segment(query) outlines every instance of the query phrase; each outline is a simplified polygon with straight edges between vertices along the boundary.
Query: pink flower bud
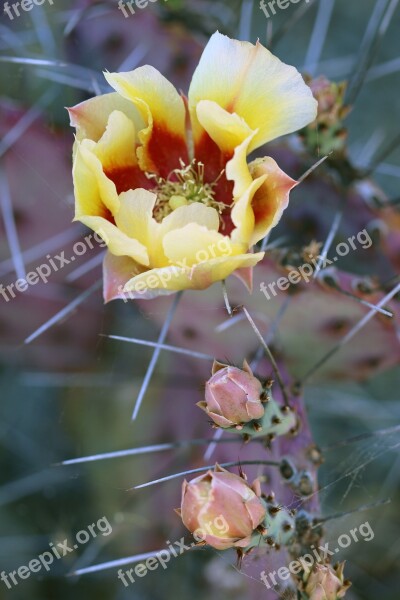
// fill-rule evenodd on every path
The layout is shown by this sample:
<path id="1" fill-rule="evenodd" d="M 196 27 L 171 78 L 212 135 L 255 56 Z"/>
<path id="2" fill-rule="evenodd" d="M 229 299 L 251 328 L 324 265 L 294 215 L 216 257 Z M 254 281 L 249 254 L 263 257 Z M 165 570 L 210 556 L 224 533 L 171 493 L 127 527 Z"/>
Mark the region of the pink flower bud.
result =
<path id="1" fill-rule="evenodd" d="M 199 407 L 203 409 L 216 424 L 223 428 L 234 427 L 264 417 L 264 408 L 260 399 L 262 392 L 261 382 L 254 375 L 245 360 L 242 369 L 214 362 L 212 377 L 206 382 L 205 397 L 205 402 L 198 403 Z"/>
<path id="2" fill-rule="evenodd" d="M 313 570 L 306 581 L 305 592 L 310 600 L 337 600 L 343 598 L 350 586 L 349 582 L 344 581 L 343 574 L 344 562 L 334 568 L 330 565 L 326 565 L 316 564 Z"/>
<path id="3" fill-rule="evenodd" d="M 337 97 L 336 89 L 335 85 L 323 76 L 321 76 L 311 81 L 310 86 L 315 98 L 317 99 L 319 106 L 319 112 L 326 112 L 330 111 L 334 108 Z"/>
<path id="4" fill-rule="evenodd" d="M 322 75 L 316 79 L 312 79 L 308 82 L 315 98 L 318 102 L 318 114 L 317 121 L 323 123 L 332 125 L 337 124 L 344 118 L 349 111 L 349 108 L 344 103 L 344 97 L 346 89 L 346 86 L 344 82 L 340 83 L 332 82 Z"/>
<path id="5" fill-rule="evenodd" d="M 223 469 L 217 465 L 214 471 L 209 471 L 205 474 L 183 484 L 181 510 L 176 512 L 180 515 L 184 524 L 194 535 L 196 541 L 203 541 L 217 549 L 222 550 L 234 547 L 245 547 L 250 543 L 252 534 L 265 517 L 266 509 L 258 494 L 259 490 L 256 486 L 252 487 L 242 478 Z"/>

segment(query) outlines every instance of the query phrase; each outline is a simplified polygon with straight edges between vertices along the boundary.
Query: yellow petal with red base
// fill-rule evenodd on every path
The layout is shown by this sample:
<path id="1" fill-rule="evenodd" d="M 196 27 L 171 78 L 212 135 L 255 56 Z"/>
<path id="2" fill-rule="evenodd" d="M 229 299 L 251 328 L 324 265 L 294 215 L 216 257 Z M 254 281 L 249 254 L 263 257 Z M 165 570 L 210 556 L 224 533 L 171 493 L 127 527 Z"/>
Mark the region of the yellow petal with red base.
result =
<path id="1" fill-rule="evenodd" d="M 136 155 L 136 140 L 135 142 L 136 132 L 133 122 L 121 111 L 113 111 L 110 115 L 107 124 L 106 129 L 94 148 L 94 152 L 101 162 L 105 171 L 109 171 L 115 169 L 130 166 L 136 166 L 138 163 Z"/>
<path id="2" fill-rule="evenodd" d="M 105 175 L 115 184 L 118 195 L 119 194 L 128 190 L 143 187 L 149 187 L 151 184 L 139 165 L 137 155 L 136 131 L 134 123 L 120 111 L 113 111 L 109 116 L 106 129 L 94 148 L 93 152 L 99 159 L 102 165 Z"/>
<path id="3" fill-rule="evenodd" d="M 249 137 L 235 151 L 233 158 L 227 164 L 226 172 L 228 179 L 232 179 L 235 183 L 233 192 L 235 201 L 231 215 L 235 228 L 231 235 L 233 241 L 241 243 L 248 243 L 249 247 L 261 240 L 279 221 L 289 202 L 289 193 L 298 183 L 280 169 L 275 160 L 269 157 L 257 159 L 248 165 L 246 158 L 246 149 L 251 142 Z"/>
<path id="4" fill-rule="evenodd" d="M 196 107 L 196 115 L 200 124 L 211 138 L 217 145 L 223 154 L 227 155 L 231 155 L 236 147 L 251 135 L 252 131 L 243 118 L 234 113 L 232 114 L 220 106 L 215 102 L 207 100 L 201 100 Z"/>
<path id="5" fill-rule="evenodd" d="M 149 185 L 149 180 L 139 167 L 136 152 L 136 132 L 134 123 L 122 111 L 114 110 L 109 115 L 105 130 L 97 142 L 87 139 L 76 143 L 76 147 L 74 159 L 74 176 L 76 203 L 76 218 L 85 215 L 101 216 L 108 219 L 109 213 L 114 216 L 119 211 L 119 203 L 118 194 L 128 189 Z"/>
<path id="6" fill-rule="evenodd" d="M 102 164 L 95 154 L 96 143 L 88 139 L 81 142 L 76 142 L 76 147 L 73 168 L 73 175 L 75 198 L 75 220 L 81 220 L 81 217 L 86 215 L 93 216 L 98 216 L 106 218 L 116 213 L 119 209 L 119 201 L 116 189 L 114 183 L 104 175 Z"/>
<path id="7" fill-rule="evenodd" d="M 180 166 L 180 159 L 187 163 L 188 159 L 185 128 L 186 114 L 185 105 L 183 100 L 173 85 L 154 68 L 147 65 L 130 72 L 122 73 L 105 73 L 105 77 L 110 85 L 122 96 L 132 102 L 140 113 L 146 125 L 139 133 L 139 138 L 143 146 L 138 150 L 139 162 L 142 170 L 157 173 L 163 177 L 167 177 L 172 170 Z"/>
<path id="8" fill-rule="evenodd" d="M 80 141 L 87 138 L 97 142 L 102 136 L 106 128 L 111 113 L 116 110 L 121 112 L 133 122 L 136 131 L 140 131 L 146 124 L 135 106 L 118 93 L 114 92 L 94 97 L 66 110 L 69 112 L 71 126 L 76 128 L 76 138 Z"/>
<path id="9" fill-rule="evenodd" d="M 315 119 L 317 112 L 317 104 L 310 89 L 304 82 L 300 74 L 294 67 L 286 65 L 259 43 L 255 44 L 233 40 L 217 32 L 211 38 L 204 51 L 193 77 L 189 92 L 189 103 L 192 119 L 196 121 L 196 108 L 201 100 L 212 100 L 230 113 L 235 113 L 245 120 L 247 124 L 252 130 L 259 129 L 258 133 L 250 145 L 249 152 L 269 141 L 302 128 Z"/>
<path id="10" fill-rule="evenodd" d="M 226 166 L 226 178 L 234 182 L 233 195 L 234 200 L 236 200 L 243 196 L 251 185 L 252 185 L 253 179 L 249 170 L 247 161 L 248 149 L 257 132 L 255 131 L 250 134 L 242 143 L 235 148 L 233 156 L 228 162 Z"/>
<path id="11" fill-rule="evenodd" d="M 250 186 L 239 200 L 233 206 L 231 214 L 232 221 L 236 228 L 231 232 L 231 237 L 234 242 L 243 244 L 249 247 L 254 246 L 255 216 L 252 204 L 253 198 L 265 181 L 265 176 L 253 180 Z"/>
<path id="12" fill-rule="evenodd" d="M 255 180 L 264 179 L 263 183 L 257 190 L 252 198 L 251 207 L 254 214 L 255 221 L 253 234 L 250 241 L 252 245 L 264 238 L 271 229 L 277 225 L 289 203 L 289 195 L 292 189 L 299 183 L 287 175 L 284 171 L 280 169 L 275 160 L 270 157 L 265 158 L 257 159 L 250 164 L 249 168 L 252 176 Z"/>

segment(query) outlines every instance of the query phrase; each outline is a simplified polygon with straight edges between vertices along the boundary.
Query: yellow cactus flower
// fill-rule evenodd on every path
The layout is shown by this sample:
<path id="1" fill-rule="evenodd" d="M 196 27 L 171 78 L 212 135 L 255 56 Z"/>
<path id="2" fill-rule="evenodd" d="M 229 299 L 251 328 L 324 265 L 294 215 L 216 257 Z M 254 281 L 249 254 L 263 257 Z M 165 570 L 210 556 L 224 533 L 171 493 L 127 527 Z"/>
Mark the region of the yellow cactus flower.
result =
<path id="1" fill-rule="evenodd" d="M 74 151 L 73 174 L 76 204 L 75 218 L 97 232 L 107 244 L 108 250 L 104 263 L 104 295 L 106 301 L 125 296 L 148 298 L 185 289 L 203 289 L 234 273 L 250 286 L 252 268 L 264 257 L 262 252 L 252 253 L 252 247 L 276 225 L 288 204 L 289 192 L 297 183 L 282 171 L 272 158 L 257 159 L 248 164 L 247 157 L 254 150 L 277 137 L 296 131 L 315 119 L 317 102 L 296 69 L 283 63 L 260 44 L 235 41 L 217 32 L 211 37 L 193 77 L 187 98 L 179 94 L 172 84 L 151 66 L 144 66 L 127 73 L 105 73 L 105 77 L 116 92 L 96 97 L 69 109 L 72 124 L 77 130 Z"/>

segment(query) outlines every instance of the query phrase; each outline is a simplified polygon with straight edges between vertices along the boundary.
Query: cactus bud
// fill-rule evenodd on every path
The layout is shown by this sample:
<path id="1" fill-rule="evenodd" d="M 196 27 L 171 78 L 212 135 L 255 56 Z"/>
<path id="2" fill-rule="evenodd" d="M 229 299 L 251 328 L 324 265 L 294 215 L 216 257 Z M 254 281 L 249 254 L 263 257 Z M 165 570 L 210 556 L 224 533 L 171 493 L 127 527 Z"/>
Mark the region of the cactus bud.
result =
<path id="1" fill-rule="evenodd" d="M 266 516 L 266 508 L 259 496 L 259 486 L 251 486 L 242 478 L 223 469 L 217 465 L 214 471 L 209 471 L 205 474 L 183 484 L 181 508 L 180 515 L 185 526 L 193 533 L 196 540 L 205 542 L 216 549 L 222 550 L 234 547 L 243 548 L 249 545 L 253 533 Z"/>
<path id="2" fill-rule="evenodd" d="M 328 564 L 326 565 L 316 564 L 308 578 L 305 585 L 305 592 L 309 600 L 337 600 L 343 598 L 351 584 L 343 579 L 344 562 L 334 568 Z"/>
<path id="3" fill-rule="evenodd" d="M 349 107 L 345 105 L 345 100 L 346 85 L 344 82 L 340 83 L 334 83 L 322 76 L 316 79 L 306 78 L 315 98 L 318 102 L 318 113 L 316 121 L 308 126 L 303 131 L 303 137 L 309 150 L 315 151 L 316 148 L 320 148 L 322 153 L 327 154 L 335 150 L 345 152 L 346 148 L 347 131 L 344 127 L 343 121 L 350 111 Z"/>
<path id="4" fill-rule="evenodd" d="M 238 427 L 245 423 L 262 418 L 264 414 L 264 407 L 261 401 L 261 397 L 263 390 L 261 382 L 254 375 L 245 360 L 242 369 L 230 366 L 225 366 L 215 362 L 212 377 L 206 382 L 205 402 L 199 402 L 198 406 L 207 413 L 214 423 L 223 428 Z"/>
<path id="5" fill-rule="evenodd" d="M 215 361 L 213 366 L 212 377 L 206 382 L 205 401 L 196 404 L 211 418 L 215 427 L 220 427 L 233 433 L 238 431 L 246 442 L 252 438 L 262 436 L 271 440 L 278 436 L 285 435 L 296 427 L 297 420 L 294 412 L 288 407 L 280 406 L 272 397 L 269 390 L 273 382 L 269 382 L 263 387 L 261 383 L 253 374 L 248 364 L 244 361 L 242 369 L 222 364 Z"/>

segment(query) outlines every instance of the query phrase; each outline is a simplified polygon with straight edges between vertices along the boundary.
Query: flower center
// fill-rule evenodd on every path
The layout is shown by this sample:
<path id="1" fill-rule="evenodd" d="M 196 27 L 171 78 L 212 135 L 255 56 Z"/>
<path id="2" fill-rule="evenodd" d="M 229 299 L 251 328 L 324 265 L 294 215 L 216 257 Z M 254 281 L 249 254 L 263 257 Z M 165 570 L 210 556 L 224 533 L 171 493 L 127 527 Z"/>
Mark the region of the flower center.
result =
<path id="1" fill-rule="evenodd" d="M 154 174 L 146 173 L 148 179 L 153 180 L 155 184 L 153 191 L 157 196 L 157 200 L 154 208 L 153 215 L 156 221 L 160 222 L 168 215 L 178 208 L 196 202 L 200 202 L 217 210 L 220 216 L 228 205 L 215 199 L 215 188 L 224 171 L 223 170 L 219 176 L 213 183 L 204 183 L 204 164 L 194 159 L 189 165 L 185 165 L 181 159 L 181 168 L 173 170 L 166 179 Z"/>

